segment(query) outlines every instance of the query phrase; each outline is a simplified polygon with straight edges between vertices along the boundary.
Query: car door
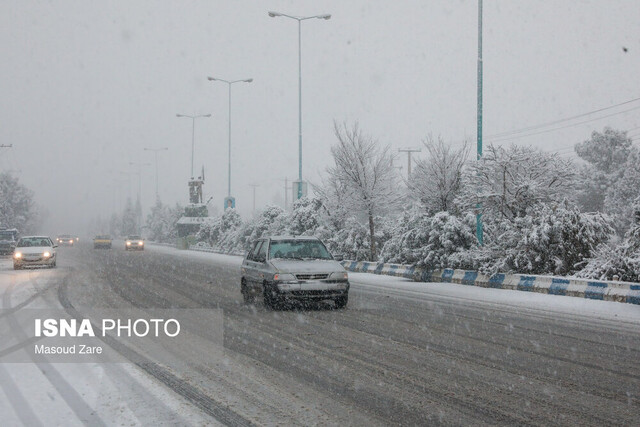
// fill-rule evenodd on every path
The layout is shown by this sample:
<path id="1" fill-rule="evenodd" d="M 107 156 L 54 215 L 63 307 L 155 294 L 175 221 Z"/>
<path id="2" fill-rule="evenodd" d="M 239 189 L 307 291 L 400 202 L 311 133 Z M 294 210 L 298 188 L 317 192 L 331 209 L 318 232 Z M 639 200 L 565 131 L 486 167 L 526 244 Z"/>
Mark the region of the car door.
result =
<path id="1" fill-rule="evenodd" d="M 266 276 L 269 272 L 267 261 L 267 251 L 269 244 L 269 240 L 262 240 L 262 243 L 258 250 L 253 262 L 254 262 L 256 275 L 255 280 L 256 285 L 261 288 L 264 280 Z"/>
<path id="2" fill-rule="evenodd" d="M 258 269 L 259 263 L 256 262 L 256 258 L 259 251 L 263 243 L 263 240 L 258 240 L 255 244 L 253 248 L 249 253 L 243 263 L 243 267 L 245 270 L 245 278 L 249 286 L 253 288 L 257 287 L 259 274 Z"/>

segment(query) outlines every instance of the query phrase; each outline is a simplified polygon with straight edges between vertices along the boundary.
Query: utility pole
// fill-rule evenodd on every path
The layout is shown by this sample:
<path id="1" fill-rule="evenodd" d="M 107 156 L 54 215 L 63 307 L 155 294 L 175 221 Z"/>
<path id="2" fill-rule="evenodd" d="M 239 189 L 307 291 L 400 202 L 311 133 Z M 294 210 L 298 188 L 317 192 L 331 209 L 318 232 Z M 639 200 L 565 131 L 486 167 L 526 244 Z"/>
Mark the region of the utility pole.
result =
<path id="1" fill-rule="evenodd" d="M 483 101 L 483 70 L 482 47 L 482 11 L 483 5 L 482 0 L 478 0 L 478 47 L 477 70 L 477 160 L 479 161 L 482 156 L 482 125 L 483 117 L 482 113 Z M 482 215 L 481 211 L 482 207 L 481 203 L 477 203 L 476 226 L 476 233 L 479 245 L 483 246 L 483 228 Z"/>
<path id="2" fill-rule="evenodd" d="M 411 175 L 411 164 L 412 164 L 411 160 L 411 156 L 413 152 L 421 152 L 421 148 L 405 148 L 403 149 L 398 149 L 399 152 L 406 152 L 408 155 L 408 163 L 407 176 L 407 180 L 409 180 Z"/>
<path id="3" fill-rule="evenodd" d="M 142 150 L 147 151 L 151 151 L 154 153 L 155 157 L 155 168 L 156 194 L 156 201 L 159 197 L 158 178 L 158 152 L 161 151 L 165 151 L 169 149 L 167 147 L 163 147 L 161 148 L 145 148 Z"/>
<path id="4" fill-rule="evenodd" d="M 253 213 L 255 216 L 256 205 L 255 207 L 256 195 L 256 187 L 260 187 L 259 186 L 258 184 L 249 184 L 249 186 L 253 187 Z"/>

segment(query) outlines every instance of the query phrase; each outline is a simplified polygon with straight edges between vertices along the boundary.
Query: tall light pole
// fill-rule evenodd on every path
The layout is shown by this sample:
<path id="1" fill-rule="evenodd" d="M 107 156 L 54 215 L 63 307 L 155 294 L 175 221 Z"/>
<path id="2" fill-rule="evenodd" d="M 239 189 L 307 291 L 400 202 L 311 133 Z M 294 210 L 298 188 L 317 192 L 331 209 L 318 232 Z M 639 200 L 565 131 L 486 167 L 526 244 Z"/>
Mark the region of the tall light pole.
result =
<path id="1" fill-rule="evenodd" d="M 301 91 L 302 93 L 301 64 L 301 23 L 303 20 L 314 19 L 312 18 L 328 20 L 332 17 L 330 14 L 317 15 L 304 17 L 298 16 L 294 16 L 272 11 L 268 11 L 268 15 L 271 17 L 284 17 L 296 20 L 298 21 L 298 25 L 299 69 L 299 168 L 297 199 L 301 199 L 303 191 L 302 174 L 302 98 Z"/>
<path id="2" fill-rule="evenodd" d="M 478 47 L 477 70 L 477 160 L 479 161 L 482 156 L 482 125 L 483 117 L 482 113 L 483 101 L 483 70 L 482 47 L 482 0 L 478 0 Z M 481 211 L 482 207 L 481 203 L 477 203 L 476 226 L 476 233 L 479 244 L 481 247 L 483 244 L 483 228 L 482 215 Z"/>
<path id="3" fill-rule="evenodd" d="M 206 118 L 211 117 L 211 114 L 198 115 L 194 115 L 176 114 L 176 117 L 180 118 L 182 117 L 191 118 L 192 120 L 192 145 L 191 168 L 191 177 L 192 179 L 194 175 L 193 171 L 194 167 L 194 146 L 195 136 L 194 138 L 195 132 L 195 120 L 198 118 Z"/>
<path id="4" fill-rule="evenodd" d="M 156 192 L 156 198 L 157 200 L 159 196 L 158 179 L 158 152 L 161 151 L 167 151 L 168 149 L 167 147 L 164 147 L 160 148 L 145 148 L 142 150 L 147 151 L 151 151 L 154 153 L 155 159 L 155 173 L 156 189 L 155 194 Z"/>
<path id="5" fill-rule="evenodd" d="M 241 82 L 250 83 L 254 80 L 252 78 L 230 81 L 222 79 L 209 76 L 208 79 L 210 81 L 219 81 L 228 84 L 228 194 L 227 196 L 230 200 L 231 196 L 231 86 L 233 83 L 237 83 Z"/>

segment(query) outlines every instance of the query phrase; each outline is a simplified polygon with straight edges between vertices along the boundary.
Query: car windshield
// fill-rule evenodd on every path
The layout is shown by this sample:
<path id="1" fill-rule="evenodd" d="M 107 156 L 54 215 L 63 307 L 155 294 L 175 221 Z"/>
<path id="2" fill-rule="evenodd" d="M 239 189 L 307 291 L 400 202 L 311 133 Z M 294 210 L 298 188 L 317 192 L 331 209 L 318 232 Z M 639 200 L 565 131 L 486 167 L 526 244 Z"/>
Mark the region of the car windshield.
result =
<path id="1" fill-rule="evenodd" d="M 139 236 L 130 236 L 126 239 L 131 240 L 141 240 L 141 237 Z"/>
<path id="2" fill-rule="evenodd" d="M 13 240 L 13 238 L 14 234 L 11 232 L 4 231 L 0 231 L 0 240 Z"/>
<path id="3" fill-rule="evenodd" d="M 314 240 L 300 240 L 290 239 L 288 240 L 281 240 L 271 241 L 269 249 L 269 256 L 272 260 L 274 258 L 295 259 L 325 259 L 330 260 L 332 258 L 325 246 L 320 241 Z"/>
<path id="4" fill-rule="evenodd" d="M 109 239 L 111 238 L 107 235 L 99 235 L 94 239 L 99 239 L 104 240 Z"/>
<path id="5" fill-rule="evenodd" d="M 17 247 L 35 247 L 48 246 L 52 246 L 50 239 L 46 237 L 30 237 L 28 238 L 23 238 L 17 243 Z"/>

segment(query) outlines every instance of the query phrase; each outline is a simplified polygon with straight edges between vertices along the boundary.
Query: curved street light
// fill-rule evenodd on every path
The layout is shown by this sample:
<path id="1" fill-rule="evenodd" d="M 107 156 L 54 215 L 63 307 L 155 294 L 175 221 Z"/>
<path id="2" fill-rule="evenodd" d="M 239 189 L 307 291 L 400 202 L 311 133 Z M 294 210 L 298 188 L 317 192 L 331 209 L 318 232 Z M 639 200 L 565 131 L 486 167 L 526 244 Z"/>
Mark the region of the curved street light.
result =
<path id="1" fill-rule="evenodd" d="M 299 169 L 298 186 L 297 197 L 299 200 L 302 196 L 303 183 L 302 182 L 302 100 L 301 89 L 302 85 L 301 80 L 301 22 L 310 19 L 321 19 L 328 20 L 331 18 L 331 14 L 326 14 L 310 16 L 295 16 L 269 10 L 268 15 L 273 18 L 278 17 L 283 17 L 293 19 L 298 21 L 299 67 Z"/>
<path id="2" fill-rule="evenodd" d="M 232 81 L 209 76 L 207 79 L 210 81 L 217 81 L 225 83 L 228 85 L 228 196 L 226 197 L 231 198 L 231 85 L 235 83 L 241 83 L 239 82 L 250 83 L 253 81 L 253 78 L 234 80 Z"/>
<path id="3" fill-rule="evenodd" d="M 191 178 L 193 178 L 194 158 L 194 144 L 195 138 L 194 140 L 195 128 L 195 120 L 198 118 L 206 118 L 211 117 L 211 114 L 197 115 L 191 115 L 181 114 L 177 113 L 176 117 L 180 118 L 184 117 L 193 119 L 192 120 L 192 145 L 191 168 Z"/>

